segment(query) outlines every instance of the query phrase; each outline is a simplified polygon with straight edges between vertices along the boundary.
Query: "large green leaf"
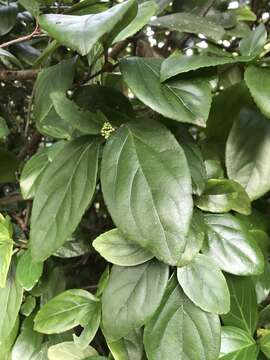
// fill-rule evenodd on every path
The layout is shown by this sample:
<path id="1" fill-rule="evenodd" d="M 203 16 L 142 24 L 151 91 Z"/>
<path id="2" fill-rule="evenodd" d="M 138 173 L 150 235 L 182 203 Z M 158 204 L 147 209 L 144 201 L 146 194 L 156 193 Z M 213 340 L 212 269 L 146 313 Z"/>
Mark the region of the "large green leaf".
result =
<path id="1" fill-rule="evenodd" d="M 68 138 L 71 136 L 72 128 L 69 123 L 61 119 L 61 118 L 56 112 L 53 106 L 53 102 L 51 96 L 52 93 L 57 92 L 65 93 L 72 85 L 74 74 L 74 68 L 75 62 L 73 58 L 69 60 L 63 61 L 51 67 L 43 69 L 39 74 L 35 84 L 34 111 L 35 121 L 40 132 L 58 138 Z"/>
<path id="2" fill-rule="evenodd" d="M 116 265 L 125 266 L 131 266 L 138 265 L 147 261 L 151 259 L 153 256 L 152 254 L 135 243 L 127 241 L 121 232 L 117 229 L 114 229 L 102 234 L 97 238 L 93 241 L 93 247 L 108 261 Z"/>
<path id="3" fill-rule="evenodd" d="M 9 2 L 7 3 L 10 5 L 0 5 L 0 37 L 6 34 L 11 31 L 14 26 L 16 22 L 17 14 L 17 6 L 13 3 L 9 4 Z"/>
<path id="4" fill-rule="evenodd" d="M 109 281 L 102 296 L 102 318 L 103 328 L 106 338 L 110 341 L 118 340 L 127 335 L 133 330 L 141 326 L 147 322 L 153 314 L 159 305 L 165 290 L 168 278 L 168 266 L 155 260 L 133 267 L 125 267 L 113 266 Z"/>
<path id="5" fill-rule="evenodd" d="M 17 280 L 24 289 L 29 291 L 33 288 L 38 281 L 42 274 L 43 268 L 43 263 L 41 262 L 36 262 L 34 263 L 32 259 L 30 250 L 28 248 L 19 259 L 16 271 L 16 278 Z"/>
<path id="6" fill-rule="evenodd" d="M 6 286 L 6 282 L 7 276 L 9 269 L 12 255 L 13 247 L 13 238 L 12 240 L 13 233 L 13 229 L 9 217 L 4 217 L 0 212 L 0 288 L 4 288 Z"/>
<path id="7" fill-rule="evenodd" d="M 11 350 L 16 339 L 18 333 L 19 327 L 19 318 L 17 318 L 15 324 L 13 328 L 9 334 L 5 339 L 5 340 L 0 342 L 0 353 L 2 357 L 2 360 L 11 360 Z"/>
<path id="8" fill-rule="evenodd" d="M 121 127 L 115 134 L 111 136 L 106 145 L 103 154 L 101 174 L 101 179 L 104 198 L 114 222 L 121 232 L 129 239 L 136 242 L 151 252 L 162 261 L 175 265 L 180 258 L 186 243 L 185 237 L 188 231 L 192 213 L 191 181 L 187 163 L 183 150 L 169 131 L 159 123 L 149 120 L 135 120 Z"/>
<path id="9" fill-rule="evenodd" d="M 236 327 L 228 326 L 223 326 L 221 329 L 221 346 L 220 355 L 219 359 L 226 360 L 256 360 L 258 353 L 258 347 L 254 339 L 247 333 L 241 329 Z"/>
<path id="10" fill-rule="evenodd" d="M 34 321 L 35 325 L 34 327 L 36 331 L 48 334 L 60 333 L 73 328 L 78 325 L 85 326 L 88 322 L 92 320 L 95 313 L 100 314 L 100 300 L 85 290 L 77 289 L 71 289 L 73 290 L 68 290 L 58 295 L 46 303 L 40 310 L 36 316 Z"/>
<path id="11" fill-rule="evenodd" d="M 198 254 L 190 263 L 183 267 L 177 269 L 177 275 L 178 281 L 186 295 L 188 296 L 193 303 L 202 309 L 211 313 L 222 314 L 227 313 L 230 309 L 230 296 L 225 277 L 224 276 L 214 260 L 203 254 Z"/>
<path id="12" fill-rule="evenodd" d="M 231 209 L 245 215 L 249 215 L 251 212 L 251 207 L 250 200 L 246 192 L 241 185 L 234 181 L 226 179 L 211 179 L 206 183 L 206 187 L 202 195 L 196 199 L 195 203 L 201 210 L 210 212 L 215 213 L 220 213 L 229 212 Z"/>
<path id="13" fill-rule="evenodd" d="M 7 279 L 5 288 L 0 288 L 0 302 L 1 306 L 0 311 L 0 343 L 6 339 L 12 330 L 15 324 L 19 311 L 22 301 L 23 293 L 23 289 L 16 280 L 15 274 L 16 272 L 16 267 L 14 262 L 9 271 Z"/>
<path id="14" fill-rule="evenodd" d="M 203 252 L 214 259 L 224 271 L 237 275 L 255 275 L 263 272 L 264 264 L 264 260 L 263 255 L 259 247 L 253 237 L 249 232 L 245 224 L 232 215 L 230 214 L 205 215 L 207 239 L 208 240 Z"/>
<path id="15" fill-rule="evenodd" d="M 166 117 L 182 122 L 192 123 L 204 127 L 209 113 L 211 102 L 211 91 L 210 86 L 207 80 L 199 79 L 180 79 L 174 80 L 164 83 L 160 83 L 160 68 L 162 63 L 162 59 L 147 58 L 131 57 L 126 59 L 121 60 L 120 65 L 121 71 L 130 89 L 141 101 L 154 110 Z"/>
<path id="16" fill-rule="evenodd" d="M 239 45 L 239 48 L 242 55 L 255 57 L 260 54 L 267 40 L 267 32 L 264 24 L 260 24 L 255 30 L 249 33 L 246 37 L 242 39 Z"/>
<path id="17" fill-rule="evenodd" d="M 162 28 L 167 28 L 171 30 L 196 34 L 202 34 L 211 39 L 215 41 L 222 39 L 225 33 L 223 27 L 201 16 L 191 13 L 186 13 L 182 12 L 163 16 L 153 20 L 150 23 L 151 26 Z"/>
<path id="18" fill-rule="evenodd" d="M 151 320 L 146 324 L 144 334 L 144 344 L 148 360 L 162 360 L 166 359 L 175 360 L 183 359 L 188 360 L 216 360 L 218 356 L 220 347 L 220 324 L 218 316 L 203 311 L 194 305 L 184 294 L 173 277 L 169 283 L 161 303 Z"/>
<path id="19" fill-rule="evenodd" d="M 36 261 L 44 260 L 56 251 L 71 235 L 77 226 L 80 220 L 91 200 L 95 190 L 97 174 L 99 151 L 99 142 L 87 136 L 78 139 L 66 144 L 59 153 L 55 156 L 54 160 L 47 168 L 43 176 L 34 200 L 31 221 L 30 241 L 32 257 Z"/>
<path id="20" fill-rule="evenodd" d="M 258 321 L 257 302 L 255 289 L 252 281 L 249 277 L 245 277 L 227 276 L 227 283 L 229 287 L 231 299 L 231 304 L 230 311 L 227 315 L 222 315 L 222 320 L 224 325 L 233 326 L 240 328 L 247 332 L 248 334 L 253 335 L 255 329 Z"/>
<path id="21" fill-rule="evenodd" d="M 142 329 L 136 329 L 132 331 L 126 336 L 117 341 L 112 342 L 108 342 L 108 346 L 115 360 L 141 360 L 143 355 Z"/>
<path id="22" fill-rule="evenodd" d="M 267 68 L 253 66 L 249 66 L 245 72 L 245 79 L 246 83 L 255 102 L 263 114 L 268 118 L 270 117 L 270 107 L 268 101 L 268 96 L 270 89 L 270 70 Z"/>
<path id="23" fill-rule="evenodd" d="M 137 13 L 137 2 L 134 0 L 128 0 L 109 9 L 101 13 L 81 16 L 72 15 L 52 14 L 43 15 L 39 17 L 39 23 L 42 29 L 46 31 L 61 44 L 66 46 L 76 51 L 83 56 L 88 54 L 96 43 L 100 40 L 106 48 L 121 30 L 125 28 L 133 19 Z"/>
<path id="24" fill-rule="evenodd" d="M 63 342 L 49 347 L 48 352 L 48 359 L 51 360 L 82 360 L 90 356 L 98 355 L 95 349 L 90 346 L 89 345 L 86 349 L 82 349 L 73 342 Z"/>
<path id="25" fill-rule="evenodd" d="M 251 200 L 257 199 L 270 190 L 270 183 L 268 180 L 270 176 L 270 162 L 268 161 L 270 154 L 270 122 L 266 119 L 255 109 L 251 109 L 249 108 L 241 111 L 230 132 L 226 146 L 226 167 L 229 178 L 234 180 L 241 184 L 246 190 Z"/>

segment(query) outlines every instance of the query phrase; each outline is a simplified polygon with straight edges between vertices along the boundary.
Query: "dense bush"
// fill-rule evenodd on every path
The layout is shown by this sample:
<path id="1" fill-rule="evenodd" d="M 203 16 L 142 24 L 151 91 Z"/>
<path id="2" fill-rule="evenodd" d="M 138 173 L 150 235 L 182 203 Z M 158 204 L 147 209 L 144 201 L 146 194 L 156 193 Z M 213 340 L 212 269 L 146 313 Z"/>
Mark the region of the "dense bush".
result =
<path id="1" fill-rule="evenodd" d="M 74 359 L 157 360 L 241 360 L 270 359 L 270 269 L 269 258 L 270 124 L 270 81 L 267 2 L 184 0 L 113 1 L 85 0 L 80 1 L 20 0 L 16 2 L 0 0 L 0 340 L 0 360 L 70 360 Z"/>

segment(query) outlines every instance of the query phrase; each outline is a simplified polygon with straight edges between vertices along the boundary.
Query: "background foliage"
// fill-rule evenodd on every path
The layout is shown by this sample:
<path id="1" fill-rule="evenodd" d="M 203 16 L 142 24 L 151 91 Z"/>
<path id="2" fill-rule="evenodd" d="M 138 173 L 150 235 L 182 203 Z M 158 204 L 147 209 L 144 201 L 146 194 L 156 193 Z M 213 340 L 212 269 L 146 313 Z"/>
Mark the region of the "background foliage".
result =
<path id="1" fill-rule="evenodd" d="M 74 359 L 157 360 L 261 360 L 270 358 L 270 275 L 269 252 L 270 131 L 269 6 L 268 1 L 186 0 L 109 1 L 89 0 L 75 1 L 28 0 L 10 1 L 0 0 L 0 335 L 0 360 L 70 360 Z"/>

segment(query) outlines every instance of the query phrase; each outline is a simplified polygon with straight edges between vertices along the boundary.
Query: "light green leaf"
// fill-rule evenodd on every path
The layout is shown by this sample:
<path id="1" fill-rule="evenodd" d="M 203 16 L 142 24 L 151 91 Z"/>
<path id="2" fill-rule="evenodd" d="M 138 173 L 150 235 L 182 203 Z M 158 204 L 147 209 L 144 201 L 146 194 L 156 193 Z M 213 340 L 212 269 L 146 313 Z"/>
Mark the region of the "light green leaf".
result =
<path id="1" fill-rule="evenodd" d="M 215 260 L 222 270 L 237 275 L 257 275 L 263 272 L 264 264 L 264 257 L 259 247 L 253 237 L 249 232 L 245 224 L 232 215 L 230 214 L 205 215 L 206 231 L 208 242 L 203 250 L 205 254 L 211 257 Z"/>
<path id="2" fill-rule="evenodd" d="M 48 359 L 51 360 L 82 360 L 90 356 L 98 355 L 95 349 L 90 346 L 89 346 L 85 349 L 81 349 L 73 342 L 63 342 L 49 347 L 48 352 Z"/>
<path id="3" fill-rule="evenodd" d="M 104 198 L 110 213 L 116 225 L 125 236 L 151 252 L 158 258 L 167 263 L 175 265 L 180 258 L 185 246 L 186 241 L 185 237 L 187 233 L 192 214 L 191 180 L 185 156 L 183 150 L 169 131 L 159 123 L 149 120 L 137 120 L 125 124 L 114 134 L 110 137 L 105 147 L 103 154 L 101 173 L 101 181 Z"/>
<path id="4" fill-rule="evenodd" d="M 160 68 L 162 63 L 162 59 L 147 58 L 131 57 L 120 61 L 120 68 L 126 82 L 130 89 L 143 103 L 164 116 L 178 121 L 190 123 L 205 127 L 209 112 L 211 103 L 211 90 L 208 81 L 201 79 L 179 79 L 164 83 L 160 83 Z"/>
<path id="5" fill-rule="evenodd" d="M 270 334 L 267 334 L 261 338 L 259 344 L 260 344 L 260 348 L 263 353 L 264 353 L 267 358 L 270 358 Z"/>
<path id="6" fill-rule="evenodd" d="M 264 24 L 261 23 L 257 28 L 249 33 L 246 37 L 241 40 L 239 45 L 240 53 L 244 56 L 250 56 L 255 57 L 260 54 L 267 40 L 267 32 Z"/>
<path id="7" fill-rule="evenodd" d="M 241 111 L 234 123 L 229 135 L 226 146 L 226 165 L 228 176 L 229 178 L 238 182 L 244 187 L 251 200 L 254 200 L 260 197 L 270 190 L 270 183 L 268 180 L 270 177 L 270 162 L 268 161 L 270 154 L 270 122 L 261 115 L 256 109 L 250 108 Z"/>
<path id="8" fill-rule="evenodd" d="M 13 241 L 12 237 L 13 233 L 12 225 L 8 216 L 5 218 L 0 212 L 0 288 L 4 288 L 6 286 L 6 282 L 7 276 L 9 269 L 12 256 L 13 246 Z"/>
<path id="9" fill-rule="evenodd" d="M 144 264 L 132 267 L 125 267 L 113 266 L 109 281 L 102 296 L 102 318 L 103 328 L 106 338 L 110 341 L 115 341 L 127 335 L 133 330 L 145 324 L 151 317 L 157 308 L 161 300 L 167 284 L 168 276 L 168 266 L 156 260 L 152 260 Z"/>
<path id="10" fill-rule="evenodd" d="M 102 234 L 95 239 L 92 245 L 106 260 L 116 265 L 125 266 L 132 266 L 141 264 L 151 259 L 154 256 L 146 250 L 142 248 L 134 242 L 127 241 L 121 232 L 117 229 L 114 229 Z"/>
<path id="11" fill-rule="evenodd" d="M 34 310 L 36 306 L 36 298 L 30 295 L 28 296 L 27 296 L 24 302 L 21 307 L 20 311 L 24 316 L 28 317 Z"/>
<path id="12" fill-rule="evenodd" d="M 241 329 L 236 327 L 228 326 L 223 326 L 221 329 L 221 346 L 220 355 L 219 359 L 226 360 L 256 360 L 258 353 L 258 348 L 253 338 L 247 333 Z"/>
<path id="13" fill-rule="evenodd" d="M 4 118 L 0 116 L 0 139 L 4 139 L 5 137 L 9 135 L 10 132 L 8 127 Z M 1 52 L 0 55 L 1 57 Z"/>
<path id="14" fill-rule="evenodd" d="M 183 359 L 190 360 L 216 360 L 218 356 L 220 347 L 220 322 L 218 316 L 203 311 L 197 307 L 186 297 L 173 277 L 169 283 L 161 303 L 151 320 L 146 324 L 144 334 L 144 344 L 148 360 L 162 360 L 166 359 L 175 360 Z"/>
<path id="15" fill-rule="evenodd" d="M 143 355 L 143 348 L 142 329 L 134 329 L 134 330 L 129 333 L 129 334 L 117 341 L 107 343 L 110 350 L 115 360 L 141 360 Z"/>
<path id="16" fill-rule="evenodd" d="M 201 196 L 196 198 L 195 203 L 197 207 L 204 211 L 215 213 L 229 212 L 231 209 L 245 215 L 249 215 L 251 212 L 251 207 L 250 200 L 246 192 L 242 186 L 236 182 L 232 180 L 224 179 L 211 179 L 207 181 L 205 190 Z"/>
<path id="17" fill-rule="evenodd" d="M 177 31 L 181 32 L 185 32 L 195 34 L 202 34 L 217 42 L 218 40 L 222 39 L 225 33 L 223 27 L 201 16 L 195 15 L 197 14 L 181 12 L 163 16 L 156 19 L 150 22 L 150 26 L 162 28 L 166 28 Z"/>
<path id="18" fill-rule="evenodd" d="M 137 13 L 137 2 L 134 0 L 128 0 L 109 9 L 101 13 L 81 16 L 56 14 L 47 14 L 39 17 L 39 23 L 42 29 L 44 30 L 61 44 L 74 50 L 83 56 L 88 54 L 94 45 L 100 40 L 106 48 L 112 41 L 133 19 Z"/>
<path id="19" fill-rule="evenodd" d="M 270 89 L 270 72 L 268 68 L 259 67 L 253 66 L 249 66 L 245 72 L 245 79 L 246 83 L 255 102 L 263 114 L 268 118 L 270 118 L 270 107 L 268 101 L 268 96 Z"/>
<path id="20" fill-rule="evenodd" d="M 99 151 L 99 142 L 89 137 L 82 137 L 65 145 L 59 153 L 55 156 L 54 160 L 47 168 L 43 176 L 34 200 L 31 221 L 30 242 L 32 256 L 35 262 L 44 260 L 56 251 L 69 238 L 76 228 L 92 198 L 96 185 Z"/>
<path id="21" fill-rule="evenodd" d="M 43 270 L 43 262 L 33 262 L 33 259 L 32 259 L 30 250 L 26 250 L 20 258 L 18 262 L 17 268 L 16 271 L 16 278 L 17 280 L 24 289 L 28 291 L 32 289 L 41 277 Z"/>
<path id="22" fill-rule="evenodd" d="M 12 360 L 11 355 L 11 350 L 14 343 L 16 339 L 18 333 L 19 327 L 19 317 L 18 317 L 13 328 L 5 340 L 0 342 L 0 348 L 1 360 Z"/>
<path id="23" fill-rule="evenodd" d="M 144 26 L 148 23 L 152 16 L 154 16 L 157 11 L 158 7 L 155 1 L 151 0 L 150 1 L 146 1 L 139 5 L 138 10 L 136 17 L 132 20 L 130 24 L 123 29 L 116 37 L 113 42 L 114 43 L 121 41 L 131 36 L 137 32 Z"/>
<path id="24" fill-rule="evenodd" d="M 99 328 L 101 319 L 101 308 L 99 304 L 99 306 L 95 308 L 97 309 L 90 314 L 89 314 L 87 322 L 83 323 L 84 328 L 80 335 L 79 336 L 73 335 L 73 339 L 76 345 L 82 349 L 85 349 L 94 338 Z"/>
<path id="25" fill-rule="evenodd" d="M 34 327 L 36 331 L 48 334 L 60 333 L 71 329 L 78 325 L 84 326 L 91 321 L 95 313 L 99 314 L 100 306 L 99 299 L 88 292 L 80 289 L 71 289 L 73 290 L 68 290 L 58 295 L 46 303 L 37 314 L 34 321 L 35 325 Z"/>
<path id="26" fill-rule="evenodd" d="M 8 5 L 0 5 L 0 37 L 10 32 L 14 26 L 16 22 L 17 14 L 17 8 L 16 4 L 12 3 Z"/>
<path id="27" fill-rule="evenodd" d="M 255 289 L 252 280 L 247 277 L 226 276 L 229 291 L 230 289 L 231 303 L 230 311 L 227 315 L 222 315 L 222 320 L 224 325 L 233 326 L 240 328 L 247 332 L 248 334 L 253 335 L 255 329 L 258 321 L 257 302 Z"/>
<path id="28" fill-rule="evenodd" d="M 238 8 L 230 11 L 236 15 L 238 21 L 253 21 L 253 22 L 257 20 L 257 16 L 256 15 L 250 8 L 251 7 L 246 6 L 242 6 Z"/>
<path id="29" fill-rule="evenodd" d="M 224 276 L 214 260 L 205 255 L 199 254 L 187 265 L 177 269 L 177 275 L 178 281 L 186 295 L 187 295 L 192 302 L 203 310 L 211 313 L 222 314 L 227 313 L 230 309 L 230 296 L 225 277 Z"/>

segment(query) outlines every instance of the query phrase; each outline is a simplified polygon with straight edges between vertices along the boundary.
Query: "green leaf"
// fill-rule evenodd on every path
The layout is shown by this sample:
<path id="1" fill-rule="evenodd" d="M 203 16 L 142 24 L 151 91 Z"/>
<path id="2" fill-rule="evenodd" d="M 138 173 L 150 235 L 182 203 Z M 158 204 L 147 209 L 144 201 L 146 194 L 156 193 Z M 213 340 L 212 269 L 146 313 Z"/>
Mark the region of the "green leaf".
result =
<path id="1" fill-rule="evenodd" d="M 270 152 L 270 122 L 261 115 L 256 109 L 249 108 L 241 111 L 233 125 L 228 138 L 226 146 L 226 165 L 228 176 L 229 178 L 238 182 L 244 187 L 251 200 L 254 200 L 260 197 L 270 190 L 270 184 L 268 180 L 270 176 L 270 162 L 268 161 Z"/>
<path id="2" fill-rule="evenodd" d="M 236 15 L 238 21 L 256 21 L 257 19 L 257 17 L 255 13 L 247 6 L 242 6 L 238 8 L 230 11 Z"/>
<path id="3" fill-rule="evenodd" d="M 79 336 L 73 335 L 73 338 L 76 345 L 82 349 L 85 349 L 94 338 L 99 328 L 101 319 L 101 313 L 100 311 L 101 309 L 100 306 L 96 307 L 96 311 L 93 311 L 90 315 L 89 313 L 88 321 L 82 325 L 85 327 Z"/>
<path id="4" fill-rule="evenodd" d="M 59 43 L 76 51 L 82 56 L 87 55 L 95 44 L 99 41 L 103 42 L 104 47 L 108 47 L 113 40 L 133 19 L 137 13 L 137 2 L 134 0 L 129 0 L 122 3 L 118 4 L 107 10 L 101 13 L 81 16 L 56 14 L 47 14 L 39 17 L 39 23 L 42 29 L 46 31 L 52 37 L 58 41 Z"/>
<path id="5" fill-rule="evenodd" d="M 20 258 L 18 262 L 18 263 L 16 271 L 16 278 L 17 280 L 24 289 L 28 291 L 32 289 L 38 281 L 42 274 L 43 270 L 43 262 L 33 262 L 33 259 L 32 259 L 30 250 L 26 250 Z"/>
<path id="6" fill-rule="evenodd" d="M 201 16 L 195 15 L 197 14 L 181 12 L 163 16 L 156 19 L 150 22 L 150 26 L 162 28 L 166 28 L 177 31 L 195 34 L 202 34 L 211 39 L 217 42 L 218 40 L 222 39 L 225 33 L 223 27 Z"/>
<path id="7" fill-rule="evenodd" d="M 74 68 L 75 62 L 73 58 L 69 60 L 63 61 L 53 66 L 43 69 L 39 74 L 36 81 L 35 86 L 34 109 L 34 114 L 38 129 L 41 133 L 47 135 L 58 138 L 70 138 L 72 130 L 69 123 L 61 119 L 61 118 L 56 112 L 53 106 L 53 102 L 51 96 L 52 93 L 57 92 L 65 93 L 72 85 L 74 74 Z"/>
<path id="8" fill-rule="evenodd" d="M 90 346 L 89 346 L 85 349 L 81 349 L 73 342 L 63 342 L 49 347 L 48 352 L 48 359 L 51 360 L 82 360 L 90 356 L 95 356 L 97 353 L 95 349 Z"/>
<path id="9" fill-rule="evenodd" d="M 5 340 L 0 342 L 0 353 L 2 357 L 1 360 L 11 360 L 11 350 L 14 343 L 16 339 L 18 333 L 19 327 L 19 318 L 17 318 L 15 324 L 13 328 Z"/>
<path id="10" fill-rule="evenodd" d="M 142 329 L 134 329 L 134 330 L 129 333 L 129 334 L 117 341 L 112 342 L 108 342 L 107 344 L 115 360 L 142 360 L 143 352 Z"/>
<path id="11" fill-rule="evenodd" d="M 249 33 L 246 37 L 241 40 L 239 45 L 240 53 L 244 56 L 250 56 L 255 57 L 260 54 L 267 40 L 267 32 L 264 24 L 260 24 L 256 29 Z"/>
<path id="12" fill-rule="evenodd" d="M 270 72 L 268 68 L 259 67 L 253 66 L 249 66 L 245 72 L 245 79 L 246 83 L 255 102 L 263 114 L 268 118 L 270 117 L 270 107 L 268 103 L 268 96 L 270 89 Z"/>
<path id="13" fill-rule="evenodd" d="M 131 36 L 137 32 L 146 25 L 151 18 L 153 16 L 154 16 L 157 11 L 158 7 L 155 2 L 156 1 L 151 0 L 150 1 L 146 1 L 143 3 L 139 5 L 138 10 L 136 17 L 132 20 L 130 24 L 123 29 L 116 37 L 113 42 L 114 43 L 125 40 L 127 38 Z"/>
<path id="14" fill-rule="evenodd" d="M 252 279 L 254 283 L 257 297 L 257 300 L 258 304 L 259 304 L 266 300 L 270 292 L 270 265 L 268 261 L 265 261 L 264 271 L 261 275 L 252 277 Z M 268 247 L 269 245 L 269 237 L 268 240 Z"/>
<path id="15" fill-rule="evenodd" d="M 261 338 L 259 344 L 260 344 L 260 348 L 263 353 L 264 353 L 267 358 L 270 358 L 270 334 L 267 334 Z"/>
<path id="16" fill-rule="evenodd" d="M 264 264 L 264 260 L 263 255 L 259 247 L 253 237 L 249 232 L 245 224 L 230 214 L 224 214 L 210 215 L 205 215 L 206 231 L 208 243 L 203 250 L 205 254 L 211 257 L 215 260 L 222 270 L 237 275 L 257 275 L 263 272 Z"/>
<path id="17" fill-rule="evenodd" d="M 28 11 L 35 17 L 37 17 L 39 15 L 40 11 L 39 9 L 40 5 L 39 1 L 37 0 L 19 0 L 19 3 Z"/>
<path id="18" fill-rule="evenodd" d="M 91 251 L 91 249 L 89 245 L 89 240 L 88 233 L 83 233 L 85 232 L 80 229 L 79 229 L 75 231 L 75 232 L 63 245 L 63 246 L 58 249 L 53 255 L 62 258 L 71 258 L 81 256 Z"/>
<path id="19" fill-rule="evenodd" d="M 162 360 L 166 359 L 175 360 L 183 359 L 192 360 L 216 360 L 219 354 L 220 342 L 220 322 L 218 316 L 203 311 L 194 305 L 184 294 L 173 277 L 169 283 L 161 303 L 151 320 L 146 324 L 144 334 L 144 344 L 148 360 Z"/>
<path id="20" fill-rule="evenodd" d="M 226 360 L 256 360 L 258 353 L 258 348 L 253 338 L 247 333 L 241 329 L 236 327 L 228 326 L 223 326 L 221 329 L 221 346 L 220 355 L 219 359 Z"/>
<path id="21" fill-rule="evenodd" d="M 33 330 L 33 316 L 25 319 L 22 325 L 21 329 L 20 334 L 16 340 L 12 350 L 12 360 L 26 360 L 35 359 L 35 354 L 40 351 L 43 338 L 43 335 L 38 333 Z"/>
<path id="22" fill-rule="evenodd" d="M 152 260 L 144 264 L 132 267 L 125 267 L 113 266 L 109 281 L 102 296 L 102 318 L 103 328 L 106 338 L 110 341 L 115 341 L 127 335 L 133 330 L 143 325 L 151 318 L 158 306 L 165 290 L 168 278 L 168 266 L 156 260 Z"/>
<path id="23" fill-rule="evenodd" d="M 101 173 L 101 180 L 103 193 L 106 204 L 115 224 L 126 237 L 151 252 L 159 259 L 174 266 L 180 258 L 185 246 L 186 241 L 185 237 L 187 233 L 192 214 L 191 180 L 185 156 L 183 150 L 169 131 L 159 123 L 149 120 L 137 120 L 123 126 L 113 135 L 109 139 L 105 147 L 103 154 Z"/>
<path id="24" fill-rule="evenodd" d="M 121 232 L 117 229 L 114 229 L 102 234 L 93 241 L 93 247 L 108 261 L 116 265 L 125 266 L 132 266 L 141 264 L 153 258 L 153 255 L 146 250 L 142 248 L 134 242 L 127 241 Z"/>
<path id="25" fill-rule="evenodd" d="M 34 321 L 35 325 L 34 327 L 36 331 L 47 334 L 60 333 L 71 329 L 79 325 L 85 326 L 90 321 L 91 321 L 95 313 L 99 314 L 100 304 L 98 299 L 90 293 L 84 290 L 78 289 L 71 289 L 73 290 L 68 290 L 58 295 L 46 303 L 37 314 Z"/>
<path id="26" fill-rule="evenodd" d="M 28 296 L 27 296 L 23 304 L 22 305 L 20 310 L 23 315 L 27 317 L 33 312 L 36 306 L 36 298 L 30 295 Z"/>
<path id="27" fill-rule="evenodd" d="M 190 123 L 205 127 L 209 112 L 211 103 L 211 91 L 210 86 L 207 80 L 199 79 L 179 79 L 164 83 L 160 83 L 160 68 L 162 63 L 162 59 L 147 58 L 131 57 L 120 61 L 120 68 L 126 82 L 130 89 L 143 103 L 164 116 L 173 119 L 177 121 Z"/>
<path id="28" fill-rule="evenodd" d="M 12 256 L 13 246 L 13 238 L 12 240 L 13 233 L 13 229 L 9 217 L 4 218 L 4 217 L 0 212 L 0 288 L 4 288 L 6 286 L 6 282 L 7 276 L 9 269 Z"/>
<path id="29" fill-rule="evenodd" d="M 10 32 L 16 23 L 17 13 L 17 6 L 13 3 L 12 3 L 8 5 L 0 5 L 0 37 Z"/>
<path id="30" fill-rule="evenodd" d="M 32 256 L 35 262 L 44 260 L 56 251 L 71 235 L 76 228 L 92 198 L 96 185 L 99 151 L 99 142 L 89 137 L 82 137 L 78 139 L 66 144 L 59 153 L 55 156 L 54 160 L 46 170 L 39 186 L 34 200 L 31 221 L 30 242 Z"/>
<path id="31" fill-rule="evenodd" d="M 0 311 L 0 343 L 6 339 L 12 330 L 15 324 L 20 308 L 22 301 L 23 292 L 23 288 L 17 283 L 15 276 L 16 270 L 16 266 L 13 262 L 9 271 L 7 279 L 5 288 L 0 288 L 0 302 L 1 306 Z"/>
<path id="32" fill-rule="evenodd" d="M 13 54 L 8 51 L 4 49 L 0 48 L 0 59 L 3 63 L 3 64 L 7 66 L 6 64 L 7 62 L 9 67 L 9 62 L 15 65 L 17 66 L 15 67 L 21 68 L 23 67 L 21 63 Z"/>
<path id="33" fill-rule="evenodd" d="M 5 137 L 9 135 L 10 132 L 8 127 L 4 118 L 0 116 L 0 139 L 4 139 Z M 1 57 L 1 53 L 0 55 Z"/>
<path id="34" fill-rule="evenodd" d="M 60 150 L 61 150 L 65 143 L 64 141 L 60 141 L 47 148 L 41 149 L 27 161 L 22 171 L 20 178 L 20 186 L 22 195 L 24 199 L 30 199 L 34 197 L 36 193 L 41 180 L 44 173 L 49 164 Z"/>
<path id="35" fill-rule="evenodd" d="M 236 182 L 231 180 L 225 179 L 211 179 L 206 182 L 206 187 L 203 193 L 200 197 L 197 197 L 195 203 L 197 207 L 204 211 L 215 213 L 229 212 L 231 209 L 245 215 L 249 215 L 251 212 L 251 207 L 250 200 L 246 192 L 242 186 Z"/>
<path id="36" fill-rule="evenodd" d="M 249 277 L 245 277 L 227 276 L 227 282 L 230 292 L 231 300 L 231 304 L 230 311 L 227 315 L 222 315 L 222 320 L 224 325 L 233 326 L 240 328 L 247 332 L 248 334 L 253 335 L 254 331 L 255 331 L 258 319 L 257 304 L 256 294 L 254 286 L 252 281 Z"/>
<path id="37" fill-rule="evenodd" d="M 222 314 L 229 312 L 230 308 L 230 296 L 225 277 L 224 276 L 214 260 L 205 255 L 199 254 L 187 265 L 177 269 L 177 275 L 178 281 L 186 295 L 187 295 L 192 302 L 203 310 L 211 313 Z"/>
<path id="38" fill-rule="evenodd" d="M 11 182 L 15 182 L 16 180 L 16 176 L 15 174 L 19 166 L 19 162 L 13 153 L 10 152 L 0 147 L 0 166 L 1 170 L 0 175 L 0 183 Z"/>

